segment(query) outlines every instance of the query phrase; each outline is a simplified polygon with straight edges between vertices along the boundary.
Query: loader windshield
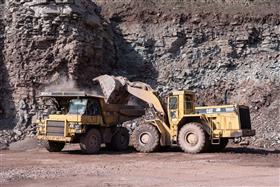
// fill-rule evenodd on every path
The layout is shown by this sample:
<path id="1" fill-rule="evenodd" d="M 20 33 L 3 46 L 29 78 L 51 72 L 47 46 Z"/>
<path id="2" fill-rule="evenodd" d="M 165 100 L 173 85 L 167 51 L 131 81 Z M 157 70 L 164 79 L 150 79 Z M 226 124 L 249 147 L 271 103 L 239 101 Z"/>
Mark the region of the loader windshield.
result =
<path id="1" fill-rule="evenodd" d="M 191 95 L 185 95 L 185 110 L 188 110 L 193 108 L 193 100 Z"/>
<path id="2" fill-rule="evenodd" d="M 87 99 L 73 99 L 70 101 L 69 110 L 68 114 L 77 114 L 81 115 L 84 114 L 87 106 Z"/>

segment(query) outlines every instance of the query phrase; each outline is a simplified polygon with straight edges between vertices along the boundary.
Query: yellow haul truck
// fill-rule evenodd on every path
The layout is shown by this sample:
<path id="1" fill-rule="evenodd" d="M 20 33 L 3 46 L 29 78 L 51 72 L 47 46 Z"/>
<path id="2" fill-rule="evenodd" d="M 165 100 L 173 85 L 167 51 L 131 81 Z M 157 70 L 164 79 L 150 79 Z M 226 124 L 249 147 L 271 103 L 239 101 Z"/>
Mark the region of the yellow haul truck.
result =
<path id="1" fill-rule="evenodd" d="M 251 136 L 255 135 L 255 130 L 251 130 L 251 125 L 249 109 L 247 106 L 237 105 L 212 106 L 200 107 L 194 107 L 195 95 L 192 91 L 174 91 L 169 94 L 167 107 L 163 108 L 158 99 L 150 92 L 134 88 L 128 87 L 128 92 L 137 97 L 153 105 L 155 110 L 154 116 L 150 119 L 145 121 L 145 124 L 140 125 L 134 129 L 131 137 L 133 146 L 140 152 L 150 152 L 154 151 L 161 146 L 169 146 L 175 144 L 179 145 L 182 150 L 188 153 L 197 153 L 210 150 L 219 150 L 225 148 L 229 139 Z"/>
<path id="2" fill-rule="evenodd" d="M 123 150 L 127 149 L 129 142 L 129 134 L 127 129 L 119 126 L 117 126 L 123 122 L 144 114 L 144 109 L 134 106 L 111 104 L 106 104 L 102 96 L 89 94 L 85 92 L 42 92 L 40 96 L 45 103 L 41 106 L 46 106 L 47 112 L 42 112 L 42 113 L 37 121 L 37 138 L 45 142 L 47 150 L 51 152 L 57 152 L 62 150 L 66 143 L 79 143 L 82 151 L 89 154 L 97 153 L 99 150 L 102 143 L 103 143 L 115 150 Z"/>

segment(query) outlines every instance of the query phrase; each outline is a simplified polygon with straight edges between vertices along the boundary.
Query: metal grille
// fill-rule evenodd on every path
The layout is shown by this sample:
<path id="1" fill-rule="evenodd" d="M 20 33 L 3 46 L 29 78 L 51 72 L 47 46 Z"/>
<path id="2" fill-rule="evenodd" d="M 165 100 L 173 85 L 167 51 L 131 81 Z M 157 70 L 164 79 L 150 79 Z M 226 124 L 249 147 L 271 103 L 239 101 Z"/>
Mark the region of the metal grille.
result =
<path id="1" fill-rule="evenodd" d="M 248 107 L 239 107 L 239 113 L 240 117 L 241 129 L 251 129 L 251 123 L 250 116 L 250 112 Z"/>
<path id="2" fill-rule="evenodd" d="M 64 122 L 62 121 L 47 121 L 47 135 L 54 136 L 64 136 Z"/>

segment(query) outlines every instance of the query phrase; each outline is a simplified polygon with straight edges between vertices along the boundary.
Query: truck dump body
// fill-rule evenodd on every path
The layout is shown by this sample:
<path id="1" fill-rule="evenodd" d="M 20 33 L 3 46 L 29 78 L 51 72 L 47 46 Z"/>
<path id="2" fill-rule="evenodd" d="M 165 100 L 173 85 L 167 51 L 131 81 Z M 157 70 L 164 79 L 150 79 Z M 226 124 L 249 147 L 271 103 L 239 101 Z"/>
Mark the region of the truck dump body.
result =
<path id="1" fill-rule="evenodd" d="M 141 116 L 145 114 L 145 111 L 143 107 L 130 105 L 120 104 L 109 104 L 105 103 L 104 96 L 100 95 L 95 95 L 87 92 L 79 91 L 71 92 L 67 91 L 69 92 L 42 92 L 40 96 L 43 97 L 55 98 L 58 102 L 59 104 L 61 99 L 69 101 L 72 99 L 79 98 L 79 99 L 90 98 L 97 99 L 101 101 L 102 112 L 104 117 L 104 122 L 108 125 L 119 124 L 124 122 Z"/>
<path id="2" fill-rule="evenodd" d="M 143 108 L 136 106 L 125 105 L 115 104 L 104 104 L 103 118 L 105 122 L 105 124 L 109 125 L 122 124 L 122 123 L 127 121 L 132 120 L 141 116 L 145 114 L 145 110 Z"/>

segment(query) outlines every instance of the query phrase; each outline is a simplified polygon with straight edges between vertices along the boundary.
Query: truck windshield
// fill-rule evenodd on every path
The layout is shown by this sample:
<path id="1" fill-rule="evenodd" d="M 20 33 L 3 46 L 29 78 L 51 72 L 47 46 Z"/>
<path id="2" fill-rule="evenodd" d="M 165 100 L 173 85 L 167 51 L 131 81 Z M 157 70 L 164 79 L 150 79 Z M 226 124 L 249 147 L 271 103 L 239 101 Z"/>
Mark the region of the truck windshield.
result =
<path id="1" fill-rule="evenodd" d="M 69 110 L 68 114 L 77 114 L 81 115 L 85 113 L 86 108 L 87 104 L 87 99 L 72 99 L 70 102 Z"/>

